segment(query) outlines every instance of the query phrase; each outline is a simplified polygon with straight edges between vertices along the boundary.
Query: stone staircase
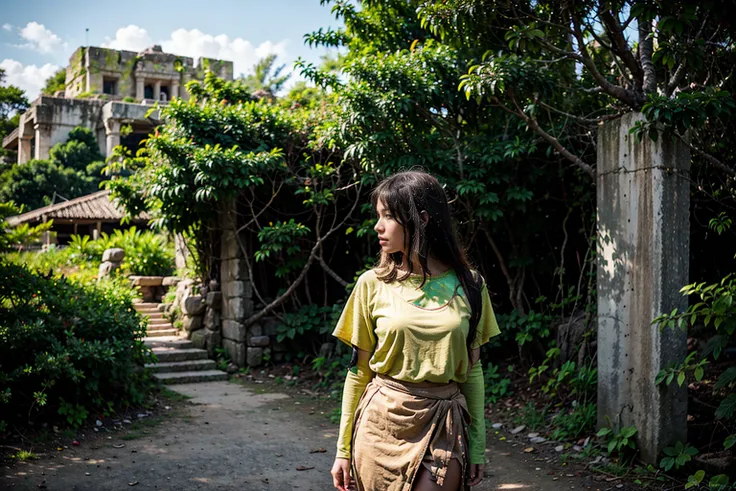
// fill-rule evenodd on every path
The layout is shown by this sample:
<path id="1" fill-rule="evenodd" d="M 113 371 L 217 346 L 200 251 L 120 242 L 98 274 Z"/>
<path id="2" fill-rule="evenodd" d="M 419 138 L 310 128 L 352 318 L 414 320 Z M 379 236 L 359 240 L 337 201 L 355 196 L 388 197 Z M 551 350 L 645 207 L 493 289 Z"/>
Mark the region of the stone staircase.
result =
<path id="1" fill-rule="evenodd" d="M 207 358 L 207 350 L 194 348 L 192 342 L 183 337 L 179 336 L 178 332 L 158 309 L 160 304 L 143 302 L 134 304 L 135 310 L 148 318 L 149 322 L 147 332 L 147 337 L 143 339 L 147 346 L 151 347 L 158 360 L 156 363 L 146 365 L 158 380 L 165 384 L 191 383 L 218 380 L 226 380 L 228 377 L 226 373 L 216 369 L 216 362 Z"/>

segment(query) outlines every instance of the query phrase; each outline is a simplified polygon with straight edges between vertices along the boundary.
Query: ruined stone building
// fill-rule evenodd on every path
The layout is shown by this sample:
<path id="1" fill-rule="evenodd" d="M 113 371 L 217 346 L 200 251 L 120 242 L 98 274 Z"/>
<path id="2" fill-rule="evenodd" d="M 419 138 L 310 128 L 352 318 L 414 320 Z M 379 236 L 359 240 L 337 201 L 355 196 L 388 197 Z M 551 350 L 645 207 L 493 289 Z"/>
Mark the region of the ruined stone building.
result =
<path id="1" fill-rule="evenodd" d="M 17 151 L 18 164 L 34 159 L 48 159 L 50 147 L 66 140 L 70 131 L 77 126 L 89 128 L 95 133 L 102 154 L 108 156 L 114 147 L 121 144 L 134 151 L 157 123 L 158 113 L 146 114 L 155 102 L 164 103 L 175 97 L 186 99 L 190 96 L 184 87 L 190 80 L 201 80 L 208 69 L 225 80 L 233 80 L 233 62 L 199 57 L 195 66 L 193 59 L 163 52 L 160 46 L 154 46 L 139 53 L 95 47 L 80 47 L 74 53 L 66 70 L 65 90 L 56 92 L 52 97 L 43 95 L 36 99 L 20 118 L 19 126 L 3 140 L 3 148 Z"/>

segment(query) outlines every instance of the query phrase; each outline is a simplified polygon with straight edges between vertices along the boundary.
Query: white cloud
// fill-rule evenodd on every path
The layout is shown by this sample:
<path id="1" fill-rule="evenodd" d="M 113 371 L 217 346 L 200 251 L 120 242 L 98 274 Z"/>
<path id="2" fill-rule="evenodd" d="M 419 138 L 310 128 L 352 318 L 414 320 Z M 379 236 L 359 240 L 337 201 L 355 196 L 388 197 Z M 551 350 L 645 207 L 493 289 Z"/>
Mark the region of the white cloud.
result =
<path id="1" fill-rule="evenodd" d="M 13 30 L 13 26 L 11 24 L 7 23 L 6 23 L 2 25 L 2 28 L 7 31 L 11 31 Z"/>
<path id="2" fill-rule="evenodd" d="M 235 75 L 248 72 L 260 59 L 271 53 L 278 55 L 281 61 L 286 53 L 286 41 L 275 43 L 271 41 L 266 41 L 255 47 L 250 41 L 240 38 L 231 38 L 224 34 L 213 36 L 196 29 L 189 30 L 179 29 L 171 33 L 170 39 L 161 43 L 163 51 L 192 57 L 196 60 L 199 56 L 233 61 Z"/>
<path id="3" fill-rule="evenodd" d="M 44 54 L 53 52 L 59 49 L 64 50 L 67 46 L 62 39 L 42 24 L 35 22 L 30 22 L 20 30 L 20 37 L 29 42 L 25 44 L 19 45 L 20 47 L 29 48 Z"/>
<path id="4" fill-rule="evenodd" d="M 118 29 L 114 39 L 107 38 L 106 42 L 102 43 L 102 47 L 115 49 L 119 50 L 140 51 L 154 43 L 145 29 L 134 25 L 129 26 Z"/>
<path id="5" fill-rule="evenodd" d="M 0 64 L 0 68 L 4 69 L 6 73 L 6 78 L 5 83 L 9 85 L 14 85 L 24 90 L 28 99 L 32 101 L 39 95 L 41 90 L 45 86 L 45 81 L 57 71 L 61 67 L 48 63 L 40 67 L 33 65 L 24 65 L 18 61 L 10 59 L 4 59 Z"/>
<path id="6" fill-rule="evenodd" d="M 233 38 L 223 34 L 215 36 L 196 29 L 187 30 L 182 28 L 173 31 L 167 39 L 154 42 L 147 30 L 135 25 L 130 25 L 117 30 L 115 38 L 108 38 L 102 47 L 135 51 L 140 51 L 154 44 L 159 44 L 165 52 L 194 58 L 195 62 L 200 57 L 205 57 L 233 61 L 235 75 L 248 72 L 258 60 L 272 53 L 278 55 L 281 62 L 286 54 L 286 41 L 275 43 L 271 41 L 266 41 L 255 47 L 250 41 L 239 37 Z"/>

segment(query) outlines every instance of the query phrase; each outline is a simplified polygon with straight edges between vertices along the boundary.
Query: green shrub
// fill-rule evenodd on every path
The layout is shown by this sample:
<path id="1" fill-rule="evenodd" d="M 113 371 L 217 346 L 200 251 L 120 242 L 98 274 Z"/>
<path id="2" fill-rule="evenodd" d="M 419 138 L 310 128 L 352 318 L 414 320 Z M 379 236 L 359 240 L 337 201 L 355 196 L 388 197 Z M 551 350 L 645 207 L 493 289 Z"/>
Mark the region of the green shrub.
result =
<path id="1" fill-rule="evenodd" d="M 580 404 L 575 403 L 570 411 L 564 410 L 557 414 L 551 421 L 554 428 L 552 439 L 558 440 L 567 439 L 576 439 L 592 431 L 595 427 L 597 420 L 597 404 L 588 402 Z"/>
<path id="2" fill-rule="evenodd" d="M 507 377 L 503 377 L 499 372 L 499 366 L 489 362 L 484 371 L 484 382 L 486 404 L 493 404 L 502 398 L 512 394 L 511 385 L 511 379 Z M 507 370 L 509 373 L 513 371 L 513 367 L 511 364 Z"/>
<path id="3" fill-rule="evenodd" d="M 174 271 L 174 257 L 173 244 L 163 236 L 147 230 L 142 231 L 133 226 L 126 230 L 116 230 L 110 235 L 103 232 L 98 240 L 93 242 L 100 258 L 105 249 L 117 247 L 125 250 L 125 256 L 122 267 L 126 273 L 147 276 L 168 276 Z"/>
<path id="4" fill-rule="evenodd" d="M 42 274 L 52 273 L 57 276 L 65 276 L 70 279 L 82 283 L 89 283 L 96 280 L 99 263 L 99 259 L 79 250 L 73 247 L 60 248 L 52 245 L 45 251 L 28 251 L 8 253 L 4 255 L 5 260 L 14 264 L 26 266 L 30 271 Z"/>
<path id="5" fill-rule="evenodd" d="M 0 260 L 0 386 L 4 389 L 0 398 L 0 422 L 27 418 L 49 420 L 65 419 L 71 425 L 80 425 L 89 414 L 108 414 L 116 404 L 141 404 L 150 383 L 144 364 L 152 360 L 152 353 L 143 343 L 146 322 L 132 309 L 133 292 L 120 281 L 104 281 L 97 285 L 83 285 L 65 278 L 43 276 L 32 272 L 27 267 Z"/>
<path id="6" fill-rule="evenodd" d="M 320 342 L 328 338 L 340 315 L 342 308 L 342 303 L 324 307 L 311 304 L 304 306 L 297 312 L 283 314 L 283 322 L 277 326 L 276 342 L 286 342 L 294 348 L 289 352 L 300 358 L 318 350 Z M 305 348 L 312 342 L 311 350 Z"/>

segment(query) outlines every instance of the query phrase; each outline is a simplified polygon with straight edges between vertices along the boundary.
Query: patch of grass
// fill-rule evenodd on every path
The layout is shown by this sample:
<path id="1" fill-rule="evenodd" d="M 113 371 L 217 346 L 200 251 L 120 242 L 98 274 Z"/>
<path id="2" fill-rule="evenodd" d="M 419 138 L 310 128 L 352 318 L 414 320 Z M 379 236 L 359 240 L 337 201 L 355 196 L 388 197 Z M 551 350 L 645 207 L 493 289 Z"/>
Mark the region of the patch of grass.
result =
<path id="1" fill-rule="evenodd" d="M 37 434 L 32 436 L 30 440 L 35 443 L 42 444 L 50 442 L 52 438 L 52 435 L 50 431 L 46 429 L 41 429 Z"/>
<path id="2" fill-rule="evenodd" d="M 628 465 L 624 465 L 611 461 L 599 466 L 595 466 L 591 467 L 591 469 L 616 476 L 622 477 L 628 474 L 631 469 Z"/>
<path id="3" fill-rule="evenodd" d="M 25 450 L 20 450 L 14 454 L 13 453 L 10 457 L 13 459 L 20 461 L 36 460 L 39 457 L 35 453 Z"/>
<path id="4" fill-rule="evenodd" d="M 528 402 L 521 412 L 515 419 L 515 424 L 520 425 L 524 425 L 531 430 L 538 430 L 545 426 L 546 420 L 547 407 L 545 406 L 541 411 L 537 409 L 533 402 Z"/>
<path id="5" fill-rule="evenodd" d="M 167 400 L 174 402 L 183 402 L 188 400 L 192 398 L 192 397 L 175 391 L 170 389 L 166 387 L 162 387 L 160 393 L 161 397 Z"/>
<path id="6" fill-rule="evenodd" d="M 130 432 L 125 434 L 121 436 L 120 439 L 126 441 L 134 440 L 140 438 L 144 436 L 144 434 L 139 432 L 133 431 Z"/>

